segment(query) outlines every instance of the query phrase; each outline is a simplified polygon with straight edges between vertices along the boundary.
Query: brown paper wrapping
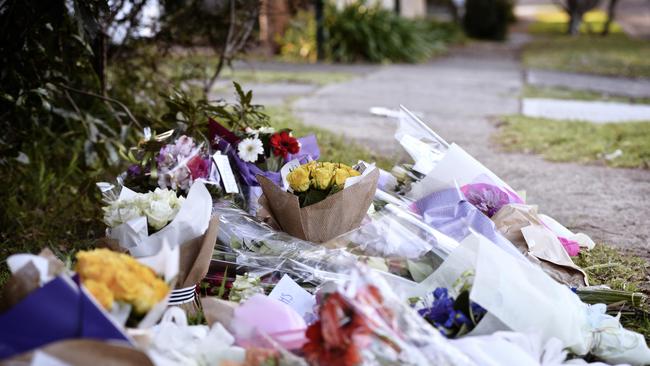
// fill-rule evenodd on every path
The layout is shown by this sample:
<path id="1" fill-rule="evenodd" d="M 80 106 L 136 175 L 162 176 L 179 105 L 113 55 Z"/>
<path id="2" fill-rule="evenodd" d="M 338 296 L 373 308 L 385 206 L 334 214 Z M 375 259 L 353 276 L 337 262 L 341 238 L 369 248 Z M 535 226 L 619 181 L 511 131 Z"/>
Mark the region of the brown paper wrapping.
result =
<path id="1" fill-rule="evenodd" d="M 8 310 L 28 296 L 33 291 L 40 288 L 40 276 L 36 267 L 30 262 L 11 276 L 2 290 L 2 295 L 0 305 L 0 313 Z M 49 248 L 44 248 L 38 255 L 48 260 L 48 274 L 54 277 L 62 272 L 65 268 L 64 263 L 55 256 Z"/>
<path id="2" fill-rule="evenodd" d="M 530 225 L 538 225 L 543 226 L 543 223 L 537 214 L 536 207 L 523 204 L 510 204 L 502 207 L 492 218 L 498 230 L 509 240 L 532 262 L 539 265 L 547 274 L 560 283 L 566 284 L 575 287 L 579 287 L 588 285 L 586 273 L 581 268 L 574 264 L 569 255 L 563 250 L 561 251 L 562 255 L 552 255 L 551 252 L 559 252 L 540 248 L 531 249 L 526 242 L 521 229 Z"/>
<path id="3" fill-rule="evenodd" d="M 219 223 L 218 217 L 213 216 L 204 235 L 184 243 L 180 247 L 179 273 L 178 274 L 176 288 L 183 288 L 198 284 L 203 278 L 207 275 L 217 238 Z M 196 297 L 194 302 L 178 305 L 189 314 L 195 314 L 197 310 L 201 308 L 200 303 Z"/>
<path id="4" fill-rule="evenodd" d="M 19 366 L 30 365 L 36 351 L 42 352 L 61 361 L 73 366 L 99 365 L 106 366 L 116 366 L 120 365 L 133 366 L 153 366 L 153 363 L 144 352 L 140 351 L 125 344 L 84 339 L 75 339 L 56 342 L 0 362 L 0 366 Z"/>
<path id="5" fill-rule="evenodd" d="M 315 204 L 300 208 L 298 197 L 291 193 L 284 191 L 268 179 L 260 175 L 256 176 L 264 193 L 260 200 L 260 204 L 269 212 L 274 220 L 282 230 L 293 236 L 306 240 L 318 243 L 322 243 L 359 227 L 374 197 L 379 176 L 379 170 L 375 169 L 353 186 L 352 186 L 334 194 Z"/>

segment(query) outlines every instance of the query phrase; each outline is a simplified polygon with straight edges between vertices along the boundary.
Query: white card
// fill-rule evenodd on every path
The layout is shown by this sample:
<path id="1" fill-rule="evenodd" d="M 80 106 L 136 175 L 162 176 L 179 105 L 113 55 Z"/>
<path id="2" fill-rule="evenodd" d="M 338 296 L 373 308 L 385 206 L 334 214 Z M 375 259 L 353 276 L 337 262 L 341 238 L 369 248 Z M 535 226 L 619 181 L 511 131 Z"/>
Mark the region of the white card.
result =
<path id="1" fill-rule="evenodd" d="M 286 274 L 285 274 L 268 296 L 284 303 L 288 305 L 292 308 L 309 324 L 313 320 L 315 320 L 314 308 L 316 304 L 315 297 L 302 288 Z"/>
<path id="2" fill-rule="evenodd" d="M 215 153 L 213 156 L 213 159 L 216 164 L 220 174 L 225 189 L 227 193 L 240 193 L 231 167 L 229 161 L 228 157 L 219 153 Z"/>
<path id="3" fill-rule="evenodd" d="M 286 191 L 290 189 L 289 184 L 287 180 L 287 175 L 294 169 L 300 166 L 301 165 L 299 160 L 297 159 L 293 159 L 284 165 L 280 170 L 282 178 L 282 183 L 283 187 L 282 188 Z"/>

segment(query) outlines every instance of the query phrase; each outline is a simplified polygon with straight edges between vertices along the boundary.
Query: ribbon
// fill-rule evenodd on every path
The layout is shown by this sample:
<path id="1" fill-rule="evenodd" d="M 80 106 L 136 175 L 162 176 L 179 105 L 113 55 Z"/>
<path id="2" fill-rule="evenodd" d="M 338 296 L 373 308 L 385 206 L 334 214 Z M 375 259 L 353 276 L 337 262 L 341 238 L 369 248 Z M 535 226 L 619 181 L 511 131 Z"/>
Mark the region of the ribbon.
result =
<path id="1" fill-rule="evenodd" d="M 168 304 L 170 306 L 174 306 L 183 304 L 188 303 L 194 301 L 196 293 L 196 284 L 191 286 L 172 290 Z"/>

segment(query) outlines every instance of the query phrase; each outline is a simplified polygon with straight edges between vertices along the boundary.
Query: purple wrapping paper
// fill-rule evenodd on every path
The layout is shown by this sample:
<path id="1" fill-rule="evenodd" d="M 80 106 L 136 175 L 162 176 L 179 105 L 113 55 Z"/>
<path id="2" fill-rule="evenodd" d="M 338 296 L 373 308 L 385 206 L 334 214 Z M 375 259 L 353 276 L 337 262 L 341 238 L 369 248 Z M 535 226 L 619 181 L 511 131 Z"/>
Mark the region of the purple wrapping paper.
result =
<path id="1" fill-rule="evenodd" d="M 479 233 L 510 254 L 520 259 L 524 259 L 523 255 L 497 230 L 493 222 L 479 210 L 466 200 L 462 192 L 456 188 L 452 188 L 433 193 L 413 203 L 410 207 L 423 216 L 424 221 L 430 226 L 460 242 L 468 236 L 472 230 Z"/>
<path id="2" fill-rule="evenodd" d="M 67 277 L 59 276 L 49 282 L 39 289 L 29 294 L 26 298 L 6 312 L 0 315 L 0 360 L 40 347 L 53 342 L 68 339 L 87 338 L 101 340 L 119 340 L 129 342 L 128 338 L 97 304 L 84 293 L 77 284 Z"/>

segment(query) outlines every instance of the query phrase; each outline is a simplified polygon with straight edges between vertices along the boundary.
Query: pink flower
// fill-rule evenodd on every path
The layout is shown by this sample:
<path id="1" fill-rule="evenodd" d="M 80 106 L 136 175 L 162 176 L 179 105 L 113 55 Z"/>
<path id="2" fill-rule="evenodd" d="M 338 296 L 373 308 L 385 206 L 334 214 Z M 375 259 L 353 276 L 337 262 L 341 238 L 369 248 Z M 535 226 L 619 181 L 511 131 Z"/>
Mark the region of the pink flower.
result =
<path id="1" fill-rule="evenodd" d="M 558 238 L 565 249 L 570 256 L 576 256 L 580 253 L 580 248 L 579 243 L 573 240 L 570 240 L 566 238 L 558 236 Z"/>
<path id="2" fill-rule="evenodd" d="M 189 169 L 192 179 L 195 180 L 199 178 L 205 178 L 209 176 L 210 165 L 208 160 L 202 159 L 199 155 L 195 155 L 187 164 L 187 168 Z"/>

